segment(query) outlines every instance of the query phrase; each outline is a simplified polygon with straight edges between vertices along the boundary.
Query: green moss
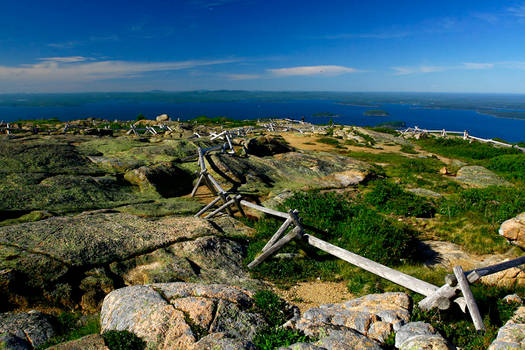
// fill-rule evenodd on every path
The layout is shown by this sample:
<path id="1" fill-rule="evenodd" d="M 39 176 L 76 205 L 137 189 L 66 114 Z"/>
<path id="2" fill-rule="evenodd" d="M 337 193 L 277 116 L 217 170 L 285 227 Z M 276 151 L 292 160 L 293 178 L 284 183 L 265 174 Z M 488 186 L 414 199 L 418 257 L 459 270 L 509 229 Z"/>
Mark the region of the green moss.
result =
<path id="1" fill-rule="evenodd" d="M 122 331 L 110 330 L 112 331 L 107 331 L 102 334 L 106 346 L 111 350 L 142 350 L 146 348 L 146 342 L 134 334 L 128 331 Z"/>
<path id="2" fill-rule="evenodd" d="M 322 143 L 335 146 L 337 145 L 341 142 L 336 139 L 329 137 L 321 137 L 323 138 L 318 138 L 316 141 L 320 143 Z"/>
<path id="3" fill-rule="evenodd" d="M 426 150 L 446 156 L 466 160 L 479 160 L 488 159 L 503 155 L 520 153 L 519 150 L 511 148 L 499 148 L 489 144 L 476 142 L 472 142 L 458 138 L 437 138 L 431 137 L 417 141 L 419 145 Z"/>

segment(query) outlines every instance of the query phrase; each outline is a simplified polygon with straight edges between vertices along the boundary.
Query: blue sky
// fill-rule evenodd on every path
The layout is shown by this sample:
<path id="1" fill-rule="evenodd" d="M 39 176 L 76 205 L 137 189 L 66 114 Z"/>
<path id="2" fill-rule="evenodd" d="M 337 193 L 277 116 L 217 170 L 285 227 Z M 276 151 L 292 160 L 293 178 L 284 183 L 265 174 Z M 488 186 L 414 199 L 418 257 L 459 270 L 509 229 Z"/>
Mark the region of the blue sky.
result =
<path id="1" fill-rule="evenodd" d="M 382 91 L 490 92 L 503 93 L 525 93 L 525 1 L 445 1 L 307 1 L 208 0 L 164 1 L 24 1 L 0 0 L 0 93 L 33 92 L 123 91 L 221 89 L 268 90 Z"/>

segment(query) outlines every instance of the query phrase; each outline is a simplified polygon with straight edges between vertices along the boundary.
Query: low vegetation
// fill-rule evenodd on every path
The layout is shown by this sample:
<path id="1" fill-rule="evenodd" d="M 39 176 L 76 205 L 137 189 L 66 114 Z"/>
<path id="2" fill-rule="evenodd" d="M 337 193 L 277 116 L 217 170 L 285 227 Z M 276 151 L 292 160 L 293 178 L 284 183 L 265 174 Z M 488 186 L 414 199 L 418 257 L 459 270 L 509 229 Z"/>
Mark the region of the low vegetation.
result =
<path id="1" fill-rule="evenodd" d="M 499 148 L 489 144 L 476 142 L 472 142 L 458 138 L 440 138 L 430 137 L 419 140 L 418 143 L 421 147 L 428 151 L 440 154 L 448 157 L 461 159 L 464 160 L 481 160 L 488 159 L 503 155 L 522 153 L 518 150 L 513 148 Z"/>
<path id="2" fill-rule="evenodd" d="M 87 335 L 100 333 L 99 315 L 97 314 L 88 316 L 84 316 L 80 313 L 68 312 L 63 312 L 56 317 L 55 328 L 57 335 L 38 347 L 38 350 L 42 350 L 54 345 L 64 342 L 75 340 Z"/>
<path id="3" fill-rule="evenodd" d="M 211 125 L 222 125 L 220 126 L 235 128 L 233 127 L 252 126 L 256 126 L 257 122 L 256 120 L 240 120 L 232 119 L 225 117 L 215 117 L 211 118 L 206 116 L 198 116 L 198 117 L 188 120 L 188 122 L 196 124 Z"/>
<path id="4" fill-rule="evenodd" d="M 305 335 L 299 331 L 281 327 L 283 324 L 293 316 L 291 310 L 286 307 L 285 301 L 281 299 L 274 293 L 268 290 L 260 290 L 254 296 L 255 305 L 253 309 L 264 317 L 268 325 L 265 329 L 259 332 L 255 337 L 253 341 L 258 350 L 271 350 L 292 345 L 299 342 L 310 342 L 314 340 Z"/>
<path id="5" fill-rule="evenodd" d="M 513 314 L 520 304 L 514 303 L 507 303 L 501 299 L 510 292 L 517 292 L 506 289 L 477 284 L 472 286 L 472 291 L 483 316 L 483 322 L 486 328 L 486 332 L 482 333 L 478 333 L 475 329 L 472 322 L 469 318 L 468 314 L 463 313 L 457 308 L 445 311 L 433 310 L 423 312 L 416 306 L 413 311 L 411 321 L 421 321 L 429 323 L 451 342 L 460 348 L 466 350 L 486 350 L 496 336 L 498 331 Z M 523 288 L 517 293 L 524 293 Z"/>

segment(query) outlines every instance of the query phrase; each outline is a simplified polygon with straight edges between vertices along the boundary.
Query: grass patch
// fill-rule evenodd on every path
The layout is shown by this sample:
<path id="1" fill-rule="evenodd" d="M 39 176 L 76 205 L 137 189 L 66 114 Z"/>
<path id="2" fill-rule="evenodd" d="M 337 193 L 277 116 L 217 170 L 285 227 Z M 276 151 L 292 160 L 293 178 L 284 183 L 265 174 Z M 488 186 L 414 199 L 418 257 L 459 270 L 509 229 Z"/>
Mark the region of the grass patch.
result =
<path id="1" fill-rule="evenodd" d="M 65 342 L 78 339 L 87 335 L 100 333 L 99 314 L 83 316 L 79 313 L 65 312 L 57 316 L 56 321 L 54 325 L 57 335 L 46 342 L 37 348 L 38 350 L 45 349 L 54 345 Z"/>
<path id="2" fill-rule="evenodd" d="M 281 347 L 285 347 L 298 342 L 310 342 L 314 340 L 305 335 L 299 331 L 280 327 L 293 316 L 291 309 L 287 308 L 286 302 L 279 298 L 276 294 L 269 290 L 260 290 L 254 296 L 254 309 L 263 316 L 268 324 L 268 327 L 261 331 L 254 337 L 253 342 L 257 349 L 266 350 L 272 350 Z"/>
<path id="3" fill-rule="evenodd" d="M 206 116 L 199 116 L 188 121 L 189 122 L 194 124 L 209 125 L 218 125 L 226 127 L 232 127 L 253 126 L 257 126 L 257 121 L 253 120 L 238 120 L 232 119 L 225 117 L 215 117 L 211 118 Z"/>
<path id="4" fill-rule="evenodd" d="M 102 335 L 104 339 L 105 345 L 111 350 L 142 350 L 146 348 L 146 342 L 132 333 L 128 331 L 120 331 L 112 330 L 103 333 Z"/>
<path id="5" fill-rule="evenodd" d="M 384 127 L 378 126 L 374 127 L 367 127 L 367 129 L 378 132 L 390 134 L 395 136 L 399 136 L 400 134 L 398 131 L 390 127 L 382 126 Z"/>
<path id="6" fill-rule="evenodd" d="M 364 198 L 366 202 L 376 207 L 381 211 L 398 215 L 420 217 L 428 218 L 433 217 L 436 212 L 435 205 L 429 200 L 411 193 L 404 191 L 402 187 L 387 180 L 375 181 L 375 185 L 372 190 L 366 194 Z"/>

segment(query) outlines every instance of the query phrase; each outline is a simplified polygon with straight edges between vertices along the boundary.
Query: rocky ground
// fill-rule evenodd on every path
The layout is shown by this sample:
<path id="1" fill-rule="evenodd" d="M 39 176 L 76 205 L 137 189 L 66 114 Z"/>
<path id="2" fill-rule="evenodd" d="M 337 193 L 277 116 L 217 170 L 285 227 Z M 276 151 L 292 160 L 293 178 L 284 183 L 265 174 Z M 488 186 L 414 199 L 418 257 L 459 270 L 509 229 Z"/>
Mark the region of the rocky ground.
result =
<path id="1" fill-rule="evenodd" d="M 203 185 L 192 199 L 189 195 L 198 176 L 196 148 L 220 144 L 220 140 L 188 137 L 195 132 L 204 133 L 218 127 L 173 125 L 175 131 L 148 137 L 117 134 L 108 136 L 75 134 L 0 136 L 0 326 L 0 349 L 35 349 L 44 346 L 59 333 L 56 316 L 65 311 L 100 316 L 101 334 L 110 330 L 132 332 L 153 349 L 254 349 L 257 335 L 269 327 L 268 317 L 256 305 L 256 292 L 273 288 L 286 302 L 290 317 L 285 327 L 306 336 L 305 341 L 284 348 L 289 349 L 451 349 L 455 346 L 428 323 L 411 321 L 414 305 L 411 295 L 400 292 L 371 294 L 358 298 L 347 290 L 347 281 L 335 278 L 331 281 L 315 280 L 294 282 L 284 290 L 263 279 L 255 279 L 246 268 L 247 249 L 255 233 L 240 218 L 221 215 L 209 221 L 192 216 L 213 197 Z M 484 167 L 442 155 L 433 157 L 418 144 L 394 135 L 363 128 L 339 127 L 329 132 L 325 129 L 308 132 L 267 132 L 233 140 L 236 154 L 213 152 L 206 159 L 210 172 L 224 188 L 274 209 L 296 191 L 315 190 L 343 193 L 351 197 L 367 191 L 367 182 L 385 177 L 385 155 L 414 159 L 429 158 L 447 167 L 445 171 L 433 173 L 427 185 L 422 181 L 404 184 L 406 190 L 426 198 L 438 198 L 449 195 L 442 183 L 456 182 L 459 188 L 483 188 L 493 185 L 513 187 L 514 183 Z M 456 242 L 440 240 L 437 219 L 392 217 L 397 220 L 429 230 L 421 240 L 429 258 L 422 268 L 431 272 L 438 267 L 450 270 L 458 263 L 469 269 L 519 256 L 525 248 L 525 221 L 522 214 L 504 222 L 499 233 L 509 241 L 505 250 L 488 254 L 475 253 Z M 522 309 L 502 328 L 490 349 L 519 348 L 524 346 Z M 525 287 L 525 274 L 519 267 L 486 278 L 484 283 L 506 287 Z M 55 349 L 107 349 L 107 343 L 101 335 L 91 335 L 56 346 Z M 250 217 L 258 217 L 258 213 L 246 210 Z M 332 143 L 321 142 L 321 138 L 332 138 Z"/>

